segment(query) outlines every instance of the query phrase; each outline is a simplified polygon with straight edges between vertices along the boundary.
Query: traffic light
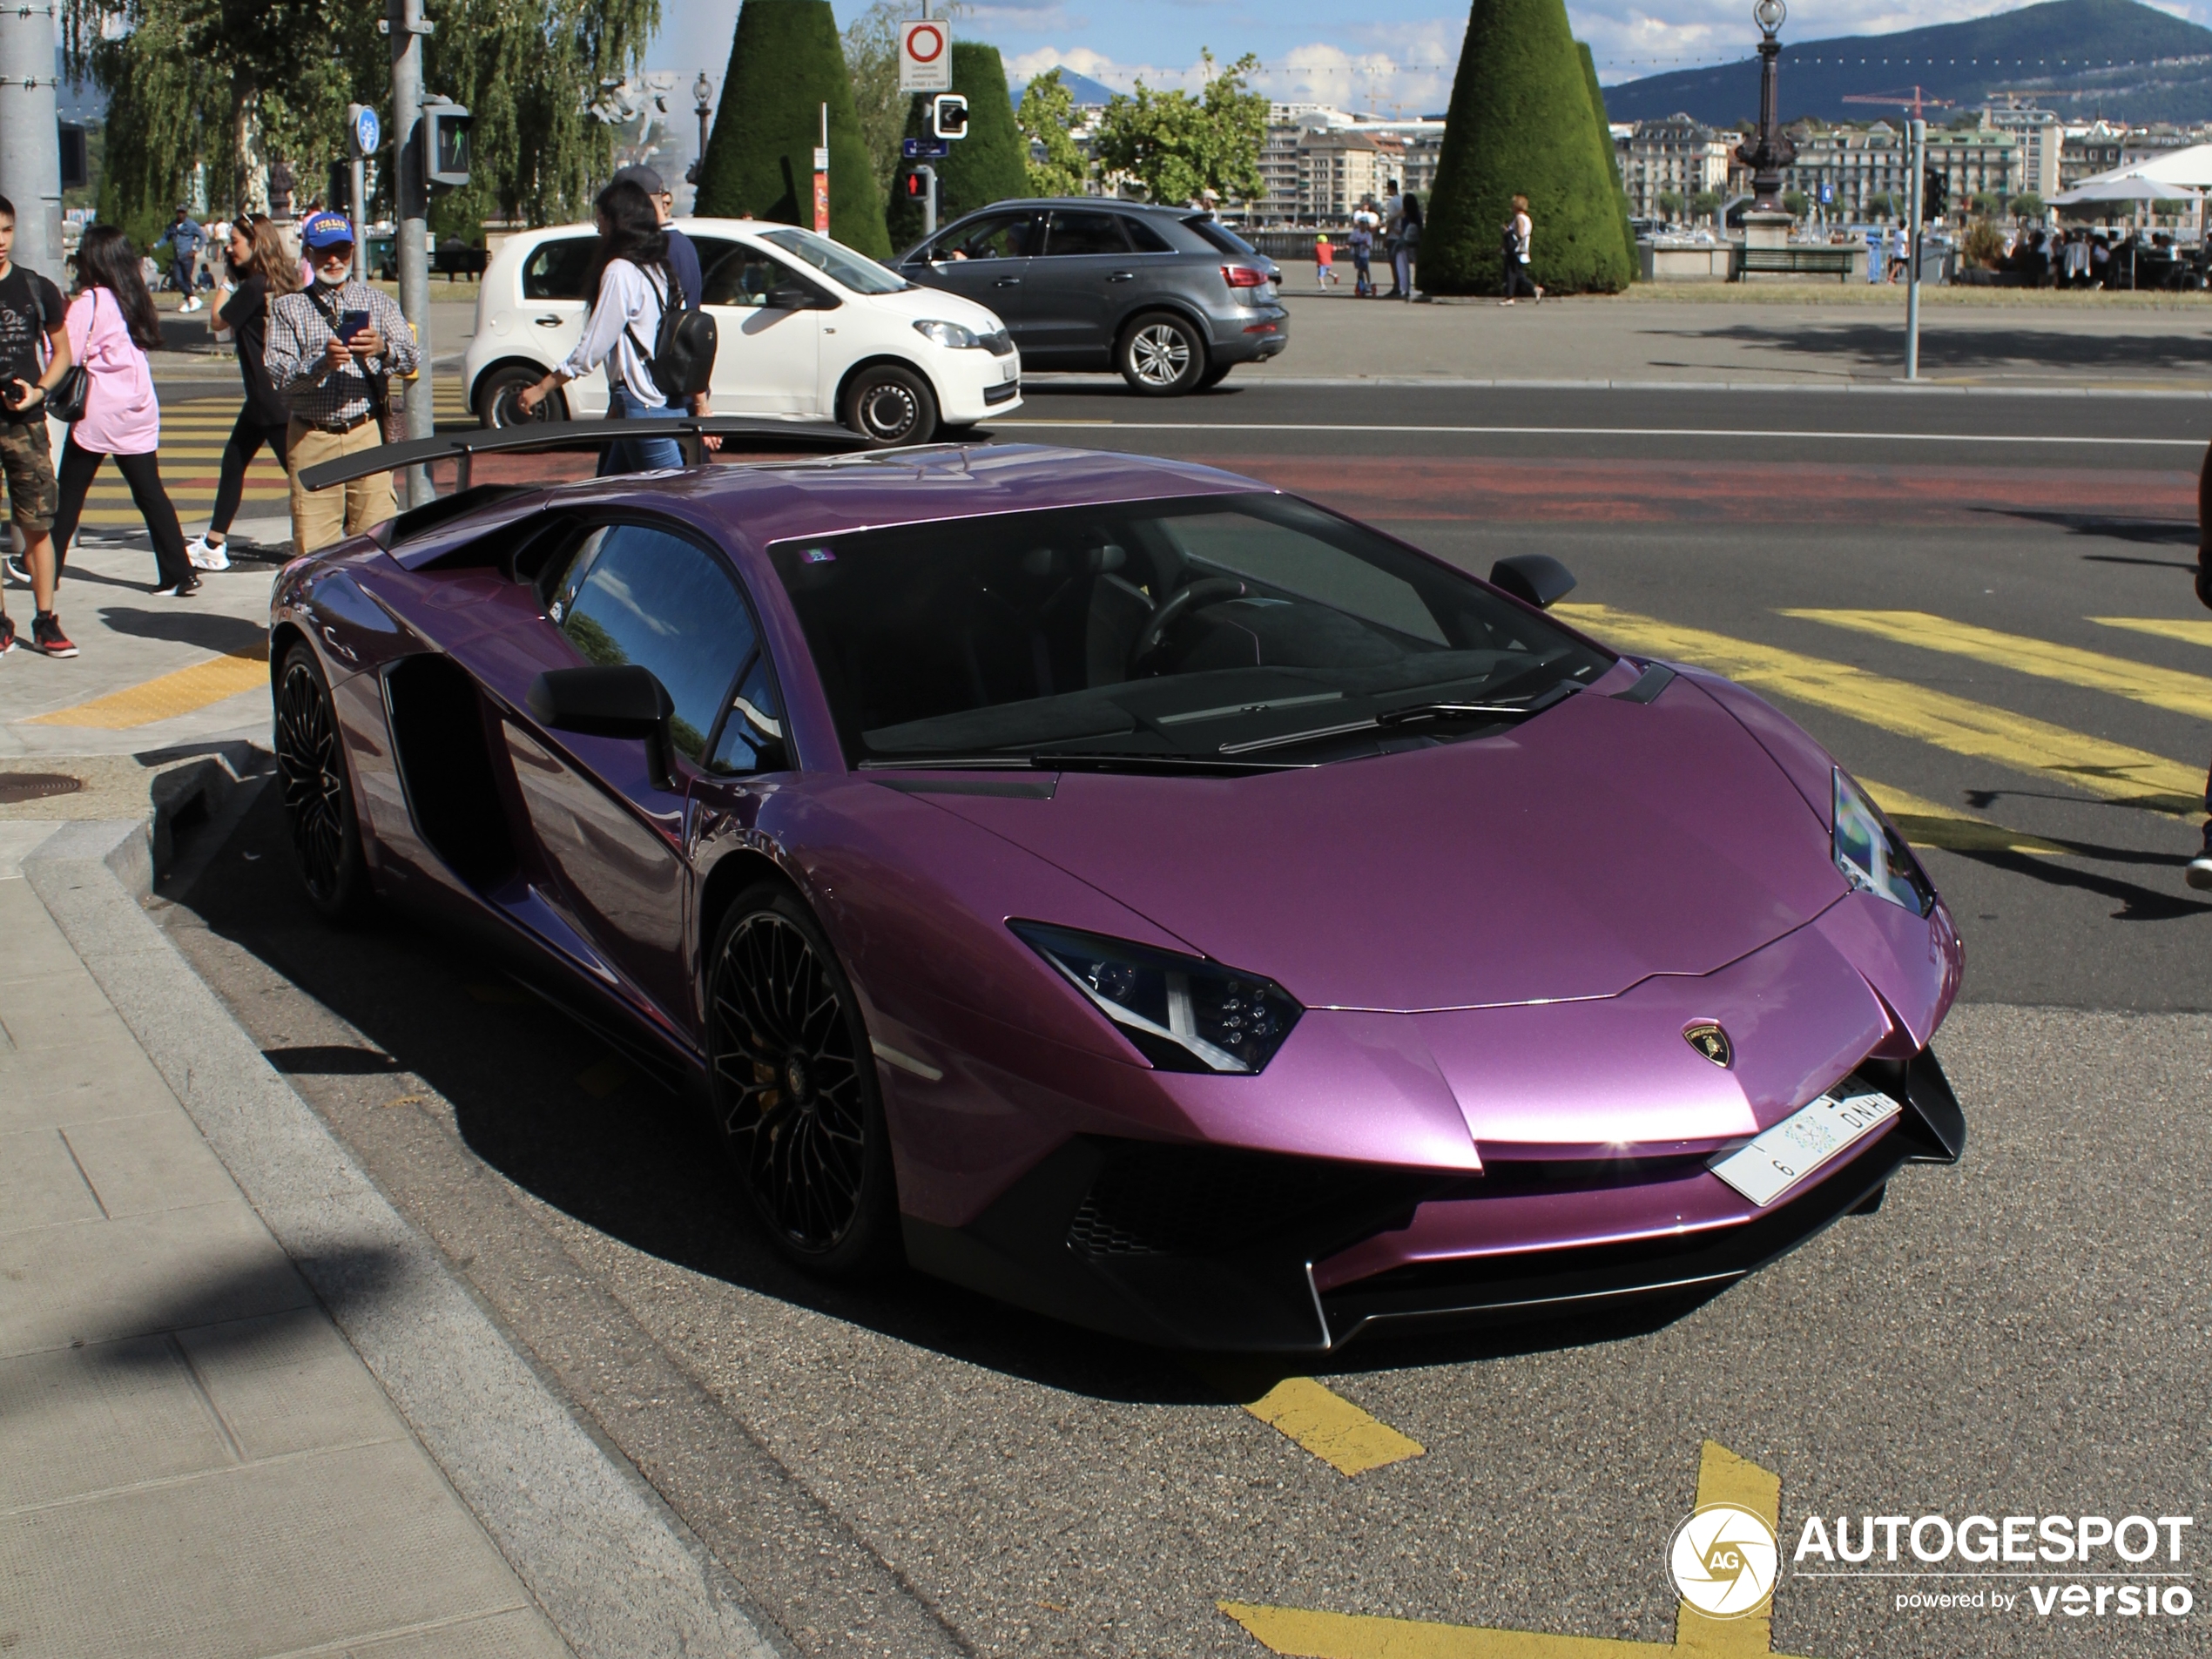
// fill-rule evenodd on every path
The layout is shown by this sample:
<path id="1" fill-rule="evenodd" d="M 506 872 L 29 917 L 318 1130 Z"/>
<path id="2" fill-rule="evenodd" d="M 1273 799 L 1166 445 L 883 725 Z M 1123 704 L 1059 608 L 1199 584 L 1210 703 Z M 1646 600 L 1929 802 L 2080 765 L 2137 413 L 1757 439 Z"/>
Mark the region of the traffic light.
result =
<path id="1" fill-rule="evenodd" d="M 1923 179 L 1923 206 L 1925 217 L 1931 220 L 1939 220 L 1946 216 L 1948 209 L 1948 179 L 1945 171 L 1933 165 L 1924 168 Z"/>
<path id="2" fill-rule="evenodd" d="M 908 200 L 920 201 L 925 199 L 927 193 L 927 181 L 920 171 L 910 170 L 902 174 L 902 183 L 905 196 Z"/>
<path id="3" fill-rule="evenodd" d="M 445 101 L 425 101 L 421 110 L 422 152 L 426 185 L 466 186 L 469 179 L 471 116 L 468 108 Z"/>
<path id="4" fill-rule="evenodd" d="M 941 139 L 956 139 L 965 137 L 969 118 L 968 100 L 964 95 L 946 93 L 935 95 L 932 101 L 931 130 L 934 136 Z"/>

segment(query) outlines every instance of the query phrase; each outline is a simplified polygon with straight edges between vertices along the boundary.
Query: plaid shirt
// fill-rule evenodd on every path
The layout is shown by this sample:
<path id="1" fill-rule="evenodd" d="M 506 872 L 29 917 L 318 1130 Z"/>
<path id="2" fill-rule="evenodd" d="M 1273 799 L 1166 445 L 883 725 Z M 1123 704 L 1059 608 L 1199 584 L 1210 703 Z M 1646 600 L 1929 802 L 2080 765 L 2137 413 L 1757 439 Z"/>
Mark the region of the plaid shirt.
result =
<path id="1" fill-rule="evenodd" d="M 316 295 L 302 293 L 275 298 L 269 306 L 265 364 L 271 384 L 295 417 L 316 428 L 341 431 L 373 413 L 371 382 L 361 360 L 349 361 L 343 368 L 330 370 L 324 353 L 334 335 Z M 347 311 L 367 311 L 372 326 L 387 341 L 383 355 L 365 361 L 376 370 L 396 377 L 415 370 L 420 352 L 396 301 L 365 283 L 351 280 L 320 295 L 330 313 L 341 318 Z"/>

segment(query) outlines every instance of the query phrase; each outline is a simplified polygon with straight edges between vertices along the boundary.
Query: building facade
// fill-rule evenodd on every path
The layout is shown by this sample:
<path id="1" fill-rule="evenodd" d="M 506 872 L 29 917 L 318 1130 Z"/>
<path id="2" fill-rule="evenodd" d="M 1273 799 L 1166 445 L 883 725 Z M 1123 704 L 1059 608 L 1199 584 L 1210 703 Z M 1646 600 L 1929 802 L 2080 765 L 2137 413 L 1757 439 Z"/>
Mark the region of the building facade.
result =
<path id="1" fill-rule="evenodd" d="M 1683 113 L 1667 118 L 1635 122 L 1624 138 L 1615 135 L 1615 158 L 1632 215 L 1645 218 L 1662 217 L 1659 199 L 1664 194 L 1681 198 L 1685 203 L 1700 192 L 1720 192 L 1726 190 L 1736 133 L 1708 127 Z"/>
<path id="2" fill-rule="evenodd" d="M 2045 109 L 1990 109 L 1982 115 L 1985 126 L 2013 134 L 2020 146 L 2015 170 L 2015 193 L 2033 193 L 2046 201 L 2061 190 L 2063 152 L 2066 135 L 2064 125 L 2056 114 Z"/>

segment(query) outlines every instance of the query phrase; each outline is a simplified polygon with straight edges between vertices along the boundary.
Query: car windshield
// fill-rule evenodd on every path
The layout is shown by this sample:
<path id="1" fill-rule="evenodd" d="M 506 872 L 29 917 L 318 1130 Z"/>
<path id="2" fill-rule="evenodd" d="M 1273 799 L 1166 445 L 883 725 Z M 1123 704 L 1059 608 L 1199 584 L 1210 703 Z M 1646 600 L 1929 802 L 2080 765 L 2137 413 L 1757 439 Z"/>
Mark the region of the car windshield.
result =
<path id="1" fill-rule="evenodd" d="M 1269 493 L 1117 503 L 968 519 L 779 543 L 769 552 L 808 638 L 850 765 L 1130 764 L 1162 768 L 1307 765 L 1487 734 L 1599 678 L 1613 658 L 1468 577 L 1312 504 Z"/>
<path id="2" fill-rule="evenodd" d="M 912 286 L 887 268 L 823 236 L 798 228 L 781 228 L 762 233 L 761 239 L 823 273 L 850 291 L 864 294 L 896 293 Z"/>

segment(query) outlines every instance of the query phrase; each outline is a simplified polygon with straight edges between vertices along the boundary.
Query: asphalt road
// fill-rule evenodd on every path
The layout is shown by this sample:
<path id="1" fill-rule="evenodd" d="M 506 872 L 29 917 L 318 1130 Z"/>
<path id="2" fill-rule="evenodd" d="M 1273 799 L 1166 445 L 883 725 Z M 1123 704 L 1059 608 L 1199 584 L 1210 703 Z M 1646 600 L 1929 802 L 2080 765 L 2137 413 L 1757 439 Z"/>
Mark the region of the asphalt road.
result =
<path id="1" fill-rule="evenodd" d="M 1710 1439 L 1779 1474 L 1785 1556 L 1808 1515 L 2198 1515 L 2209 1480 L 2211 1185 L 2197 1157 L 2212 1050 L 2207 908 L 2180 883 L 2212 721 L 2212 637 L 2190 593 L 2195 473 L 2212 410 L 2198 401 L 1258 388 L 1164 406 L 1072 386 L 1038 393 L 1000 436 L 1148 449 L 1218 462 L 1341 505 L 1479 570 L 1503 551 L 1549 550 L 1580 577 L 1578 622 L 1635 649 L 1715 662 L 1761 686 L 1890 799 L 1959 915 L 1968 945 L 1966 1001 L 1938 1041 L 1973 1124 L 1961 1166 L 1904 1171 L 1885 1205 L 1703 1304 L 1495 1337 L 1350 1348 L 1318 1380 L 1423 1450 L 1350 1476 L 1247 1409 L 1280 1374 L 1230 1373 L 1075 1332 L 918 1278 L 831 1293 L 776 1266 L 738 1219 L 709 1146 L 683 1110 L 469 952 L 397 918 L 334 936 L 297 897 L 275 797 L 199 837 L 161 907 L 172 935 L 266 1050 L 592 1424 L 655 1482 L 797 1653 L 1252 1656 L 1266 1650 L 1217 1603 L 1671 1642 L 1676 1598 L 1663 1562 Z M 2025 1590 L 2060 1577 L 1944 1581 L 1811 1578 L 1785 1566 L 1771 1630 L 1776 1652 L 1824 1656 L 2201 1652 L 2202 1617 L 2039 1615 Z M 1363 1624 L 1298 1652 L 1504 1655 L 1485 1640 Z M 1897 1595 L 1929 1589 L 2019 1596 L 2010 1608 L 1900 1608 Z M 2204 1523 L 2155 1568 L 2193 1575 Z"/>

